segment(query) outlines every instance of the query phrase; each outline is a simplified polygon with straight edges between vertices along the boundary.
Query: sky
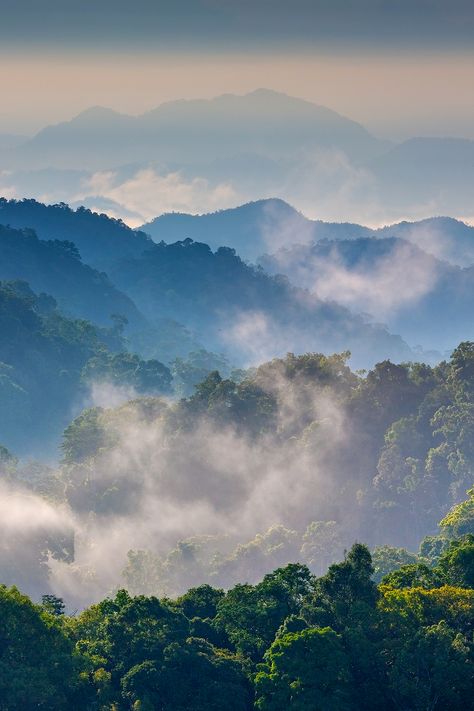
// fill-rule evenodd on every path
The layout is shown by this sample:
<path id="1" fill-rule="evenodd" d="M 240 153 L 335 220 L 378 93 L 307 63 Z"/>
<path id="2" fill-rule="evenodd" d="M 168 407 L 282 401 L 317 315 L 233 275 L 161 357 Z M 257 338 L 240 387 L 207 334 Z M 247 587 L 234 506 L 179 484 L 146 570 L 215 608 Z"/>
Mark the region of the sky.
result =
<path id="1" fill-rule="evenodd" d="M 47 124 L 67 119 L 91 105 L 104 105 L 126 113 L 138 114 L 165 101 L 181 98 L 208 98 L 224 93 L 245 93 L 264 86 L 325 105 L 366 125 L 374 134 L 396 140 L 415 135 L 450 135 L 474 138 L 474 6 L 465 0 L 396 0 L 294 0 L 290 3 L 279 0 L 182 0 L 168 3 L 158 0 L 84 0 L 80 3 L 72 0 L 0 0 L 0 83 L 3 99 L 0 110 L 0 132 L 32 134 Z"/>
<path id="2" fill-rule="evenodd" d="M 250 49 L 262 51 L 300 47 L 313 50 L 317 46 L 342 50 L 349 48 L 369 46 L 375 49 L 411 47 L 430 47 L 440 49 L 473 48 L 474 17 L 471 0 L 368 0 L 226 0 L 136 0 L 132 3 L 128 0 L 35 0 L 2 0 L 2 21 L 0 29 L 0 41 L 15 48 L 18 42 L 35 47 L 50 45 L 83 48 L 101 47 L 123 50 L 190 48 L 196 51 L 211 48 L 217 51 Z"/>

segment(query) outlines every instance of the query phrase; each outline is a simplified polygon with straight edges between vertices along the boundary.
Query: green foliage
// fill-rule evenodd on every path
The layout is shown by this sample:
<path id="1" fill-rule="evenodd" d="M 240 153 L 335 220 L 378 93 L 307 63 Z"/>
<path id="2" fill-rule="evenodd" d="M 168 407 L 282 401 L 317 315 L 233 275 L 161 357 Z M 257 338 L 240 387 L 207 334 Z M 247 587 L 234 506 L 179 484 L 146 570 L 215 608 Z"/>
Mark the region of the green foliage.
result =
<path id="1" fill-rule="evenodd" d="M 394 570 L 381 578 L 382 585 L 386 585 L 399 589 L 404 588 L 421 587 L 427 589 L 431 589 L 437 587 L 441 587 L 445 581 L 444 577 L 437 571 L 422 563 L 402 565 L 399 570 Z"/>
<path id="2" fill-rule="evenodd" d="M 443 576 L 448 584 L 465 588 L 474 588 L 474 534 L 467 534 L 461 538 L 453 540 L 442 554 L 438 562 L 437 568 Z"/>
<path id="3" fill-rule="evenodd" d="M 8 589 L 4 586 L 0 586 L 0 707 L 3 711 L 45 709 L 57 710 L 66 709 L 78 691 L 79 682 L 72 644 L 67 638 L 64 630 L 55 618 L 32 604 L 30 600 L 15 588 Z"/>
<path id="4" fill-rule="evenodd" d="M 186 358 L 175 358 L 171 365 L 171 370 L 173 378 L 174 391 L 179 398 L 192 396 L 197 385 L 203 381 L 212 372 L 217 371 L 222 375 L 227 376 L 230 372 L 229 364 L 225 357 L 210 353 L 203 349 L 190 352 Z"/>
<path id="5" fill-rule="evenodd" d="M 418 556 L 403 549 L 385 545 L 375 548 L 372 553 L 372 561 L 374 568 L 374 580 L 378 583 L 386 576 L 393 571 L 398 570 L 401 566 L 416 565 L 418 561 Z"/>
<path id="6" fill-rule="evenodd" d="M 212 588 L 210 585 L 202 585 L 198 587 L 190 589 L 182 596 L 177 599 L 176 603 L 189 620 L 196 617 L 203 618 L 214 618 L 217 613 L 217 606 L 219 602 L 224 596 L 224 591 Z"/>
<path id="7" fill-rule="evenodd" d="M 0 711 L 23 709 L 99 709 L 103 711 L 151 710 L 176 711 L 361 711 L 394 711 L 401 708 L 438 711 L 470 709 L 474 671 L 474 647 L 472 643 L 472 621 L 474 614 L 474 589 L 440 585 L 439 575 L 468 579 L 473 565 L 465 547 L 474 547 L 469 535 L 452 543 L 436 570 L 412 563 L 390 573 L 378 590 L 371 579 L 373 568 L 368 548 L 356 543 L 342 562 L 331 566 L 327 574 L 315 580 L 304 565 L 292 563 L 265 576 L 257 585 L 240 584 L 226 592 L 205 585 L 189 590 L 175 601 L 142 596 L 133 597 L 123 589 L 71 618 L 64 614 L 63 600 L 46 594 L 40 607 L 14 589 L 0 588 Z"/>
<path id="8" fill-rule="evenodd" d="M 52 615 L 59 616 L 64 614 L 65 609 L 65 605 L 63 599 L 50 594 L 45 594 L 47 595 L 42 595 L 42 607 L 48 612 Z"/>
<path id="9" fill-rule="evenodd" d="M 280 626 L 288 616 L 298 612 L 302 600 L 310 591 L 312 584 L 311 574 L 306 567 L 298 564 L 291 564 L 265 576 L 262 582 L 255 586 L 247 584 L 239 584 L 232 588 L 218 604 L 217 625 L 224 630 L 235 650 L 255 661 L 260 660 L 265 650 L 271 642 Z"/>
<path id="10" fill-rule="evenodd" d="M 446 516 L 440 521 L 440 526 L 446 536 L 457 537 L 467 534 L 474 534 L 474 487 L 467 492 L 468 498 L 464 501 L 454 506 Z"/>
<path id="11" fill-rule="evenodd" d="M 308 629 L 284 635 L 273 642 L 265 656 L 265 664 L 255 678 L 256 698 L 256 708 L 261 711 L 348 711 L 352 708 L 349 664 L 340 639 L 333 630 L 327 627 L 319 629 Z"/>
<path id="12" fill-rule="evenodd" d="M 383 635 L 381 652 L 386 660 L 387 668 L 387 684 L 395 708 L 409 707 L 418 710 L 429 709 L 461 709 L 470 703 L 474 670 L 474 661 L 472 645 L 469 640 L 474 606 L 473 591 L 450 587 L 428 590 L 418 588 L 398 590 L 382 587 L 383 595 L 380 602 Z"/>
<path id="13" fill-rule="evenodd" d="M 432 565 L 434 565 L 438 562 L 439 558 L 449 543 L 449 539 L 443 536 L 436 535 L 438 536 L 426 536 L 422 541 L 420 545 L 419 552 L 421 557 L 426 560 Z"/>
<path id="14" fill-rule="evenodd" d="M 119 708 L 161 708 L 165 711 L 203 711 L 210 709 L 230 708 L 234 711 L 246 711 L 251 708 L 251 689 L 241 661 L 229 652 L 218 650 L 204 640 L 190 637 L 190 621 L 168 601 L 142 597 L 131 598 L 125 591 L 120 591 L 114 599 L 106 600 L 84 612 L 75 620 L 71 620 L 71 633 L 90 665 L 92 685 L 97 699 L 106 698 L 109 704 L 117 704 Z"/>
<path id="15" fill-rule="evenodd" d="M 133 389 L 139 394 L 163 394 L 171 392 L 172 377 L 169 369 L 157 360 L 151 360 L 145 361 L 135 354 L 125 353 L 110 353 L 102 349 L 97 355 L 88 360 L 82 371 L 82 378 L 87 382 L 106 382 L 118 387 Z"/>
<path id="16" fill-rule="evenodd" d="M 163 663 L 159 665 L 150 661 L 146 661 L 130 669 L 122 678 L 122 696 L 134 704 L 140 703 L 140 708 L 161 709 L 165 711 L 219 711 L 224 708 L 234 711 L 248 711 L 252 708 L 250 684 L 243 673 L 241 663 L 230 654 L 217 651 L 203 639 L 189 638 L 182 644 L 171 643 L 165 650 Z"/>
<path id="17" fill-rule="evenodd" d="M 421 628 L 410 638 L 402 638 L 391 650 L 388 683 L 397 708 L 402 708 L 408 706 L 415 711 L 429 709 L 463 709 L 472 690 L 472 681 L 474 668 L 465 639 L 450 628 L 443 620 L 435 625 Z"/>
<path id="18" fill-rule="evenodd" d="M 334 564 L 330 566 L 327 573 L 316 581 L 314 593 L 311 600 L 308 604 L 305 614 L 314 624 L 328 624 L 337 631 L 343 630 L 350 618 L 354 623 L 369 616 L 377 601 L 378 595 L 377 587 L 372 578 L 374 570 L 370 553 L 367 547 L 361 544 L 354 544 L 342 563 Z"/>
<path id="19" fill-rule="evenodd" d="M 204 381 L 198 384 L 195 389 L 195 393 L 187 400 L 181 401 L 178 416 L 186 422 L 194 422 L 196 417 L 200 415 L 207 417 L 223 426 L 232 425 L 240 431 L 255 436 L 269 429 L 274 425 L 277 406 L 274 398 L 254 381 L 250 380 L 245 380 L 238 384 L 228 379 L 223 380 L 218 372 L 214 371 L 209 374 Z"/>
<path id="20" fill-rule="evenodd" d="M 79 463 L 90 457 L 100 449 L 104 444 L 107 436 L 101 423 L 102 408 L 93 408 L 86 410 L 69 425 L 64 431 L 63 436 L 62 448 L 65 462 L 70 463 Z"/>

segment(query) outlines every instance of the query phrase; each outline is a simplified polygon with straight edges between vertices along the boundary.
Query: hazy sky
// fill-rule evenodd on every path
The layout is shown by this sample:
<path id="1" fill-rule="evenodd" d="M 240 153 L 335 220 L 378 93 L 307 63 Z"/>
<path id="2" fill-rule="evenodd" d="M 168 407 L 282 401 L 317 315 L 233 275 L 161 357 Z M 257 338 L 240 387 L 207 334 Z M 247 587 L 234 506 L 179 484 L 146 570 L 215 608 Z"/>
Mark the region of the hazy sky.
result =
<path id="1" fill-rule="evenodd" d="M 243 93 L 262 86 L 293 94 L 330 107 L 364 123 L 371 131 L 394 139 L 414 135 L 453 135 L 474 137 L 474 4 L 465 0 L 292 0 L 184 0 L 166 3 L 159 0 L 16 0 L 0 0 L 0 79 L 2 90 L 0 131 L 32 133 L 48 123 L 67 119 L 90 105 L 102 104 L 127 113 L 139 113 L 169 99 L 213 96 L 227 92 Z"/>
<path id="2" fill-rule="evenodd" d="M 210 45 L 217 50 L 254 48 L 262 51 L 299 46 L 314 49 L 316 45 L 327 48 L 340 48 L 367 46 L 374 48 L 419 46 L 441 49 L 474 47 L 474 19 L 471 0 L 343 0 L 133 0 L 14 0 L 1 0 L 0 41 L 15 46 L 19 42 L 36 46 L 53 43 L 57 46 L 100 47 L 127 50 L 145 47 L 149 49 L 178 48 L 208 49 Z"/>

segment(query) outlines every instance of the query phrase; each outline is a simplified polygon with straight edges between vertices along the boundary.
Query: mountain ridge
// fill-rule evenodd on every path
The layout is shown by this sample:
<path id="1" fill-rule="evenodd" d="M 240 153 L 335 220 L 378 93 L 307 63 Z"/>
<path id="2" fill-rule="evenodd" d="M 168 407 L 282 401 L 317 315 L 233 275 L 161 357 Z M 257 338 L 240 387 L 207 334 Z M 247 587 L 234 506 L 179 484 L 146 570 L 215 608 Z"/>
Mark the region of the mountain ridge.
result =
<path id="1" fill-rule="evenodd" d="M 166 235 L 170 234 L 170 242 L 188 237 L 200 241 L 207 229 L 207 243 L 214 247 L 220 246 L 227 239 L 226 246 L 235 248 L 242 257 L 255 261 L 266 252 L 271 252 L 280 247 L 290 246 L 286 238 L 294 238 L 291 244 L 308 243 L 322 239 L 354 239 L 364 237 L 400 236 L 430 252 L 429 235 L 441 233 L 447 244 L 431 243 L 431 254 L 464 267 L 474 262 L 474 227 L 456 218 L 441 215 L 414 221 L 406 220 L 375 228 L 349 222 L 332 222 L 309 218 L 284 200 L 277 198 L 268 198 L 245 203 L 237 207 L 196 215 L 175 212 L 165 213 L 138 228 L 148 234 L 156 241 L 167 240 Z M 270 241 L 272 228 L 282 232 L 275 241 Z M 241 223 L 232 229 L 231 223 L 237 218 Z M 449 240 L 448 228 L 453 234 Z M 223 231 L 215 234 L 216 228 Z M 247 240 L 241 238 L 242 233 Z"/>
<path id="2" fill-rule="evenodd" d="M 238 365 L 247 364 L 258 359 L 260 351 L 272 354 L 283 354 L 288 350 L 327 350 L 332 352 L 352 348 L 355 363 L 364 366 L 381 358 L 412 359 L 415 355 L 401 337 L 390 333 L 380 325 L 373 324 L 334 302 L 325 302 L 279 277 L 272 277 L 242 261 L 233 250 L 222 246 L 213 252 L 207 243 L 190 240 L 179 240 L 170 245 L 155 243 L 142 232 L 133 231 L 118 221 L 80 209 L 74 211 L 65 205 L 45 206 L 30 200 L 21 202 L 1 200 L 0 205 L 0 221 L 16 227 L 33 227 L 41 239 L 66 239 L 76 244 L 85 262 L 97 269 L 106 270 L 113 284 L 131 299 L 153 328 L 160 330 L 163 323 L 172 319 L 182 324 L 209 350 L 234 355 Z M 151 356 L 148 343 L 146 347 L 147 358 Z"/>
<path id="3" fill-rule="evenodd" d="M 266 155 L 288 155 L 307 146 L 335 146 L 358 158 L 379 155 L 382 144 L 360 124 L 328 108 L 275 91 L 262 89 L 242 95 L 224 95 L 210 99 L 181 100 L 165 102 L 137 116 L 123 114 L 105 107 L 90 107 L 68 121 L 45 127 L 15 150 L 9 151 L 6 159 L 17 166 L 27 164 L 31 167 L 71 167 L 72 161 L 75 167 L 95 169 L 108 168 L 135 161 L 178 161 L 185 162 L 187 158 L 208 160 L 248 150 Z"/>

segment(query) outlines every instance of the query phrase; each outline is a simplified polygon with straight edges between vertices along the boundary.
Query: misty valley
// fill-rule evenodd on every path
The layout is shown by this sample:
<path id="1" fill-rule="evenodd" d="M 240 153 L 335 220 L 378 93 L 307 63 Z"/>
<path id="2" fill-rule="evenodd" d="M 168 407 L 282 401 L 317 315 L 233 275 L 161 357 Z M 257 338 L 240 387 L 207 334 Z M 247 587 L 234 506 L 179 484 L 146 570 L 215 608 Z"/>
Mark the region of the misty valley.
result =
<path id="1" fill-rule="evenodd" d="M 0 710 L 59 709 L 159 711 L 310 711 L 470 709 L 474 671 L 474 341 L 471 324 L 474 293 L 474 228 L 457 219 L 433 218 L 381 228 L 311 220 L 280 199 L 263 200 L 203 215 L 164 214 L 139 229 L 85 207 L 1 198 L 0 213 Z"/>

